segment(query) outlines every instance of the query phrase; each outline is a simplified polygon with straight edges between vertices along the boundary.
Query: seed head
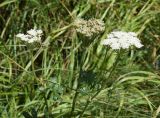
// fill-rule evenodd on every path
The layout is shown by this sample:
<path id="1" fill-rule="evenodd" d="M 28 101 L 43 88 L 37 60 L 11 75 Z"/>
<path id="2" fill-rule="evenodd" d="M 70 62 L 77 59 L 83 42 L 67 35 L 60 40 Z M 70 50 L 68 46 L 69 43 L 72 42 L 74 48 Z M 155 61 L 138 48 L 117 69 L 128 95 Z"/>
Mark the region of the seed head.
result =
<path id="1" fill-rule="evenodd" d="M 105 30 L 105 26 L 104 22 L 98 19 L 92 19 L 86 20 L 82 19 L 79 19 L 75 20 L 76 31 L 88 37 L 90 37 L 95 34 L 97 34 Z"/>

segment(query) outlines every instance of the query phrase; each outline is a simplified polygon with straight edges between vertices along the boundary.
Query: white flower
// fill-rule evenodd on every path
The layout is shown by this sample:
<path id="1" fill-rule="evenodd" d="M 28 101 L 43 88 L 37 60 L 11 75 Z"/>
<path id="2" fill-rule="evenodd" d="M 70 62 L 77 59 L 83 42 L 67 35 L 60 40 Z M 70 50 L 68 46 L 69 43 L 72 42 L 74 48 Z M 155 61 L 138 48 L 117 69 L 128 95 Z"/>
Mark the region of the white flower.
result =
<path id="1" fill-rule="evenodd" d="M 104 39 L 101 43 L 103 45 L 108 45 L 113 49 L 119 49 L 123 48 L 121 49 L 126 49 L 133 45 L 134 46 L 138 48 L 141 48 L 143 46 L 140 41 L 137 37 L 136 33 L 132 32 L 127 32 L 117 31 L 113 31 L 115 32 L 111 32 L 108 36 L 108 39 Z"/>
<path id="2" fill-rule="evenodd" d="M 23 41 L 25 41 L 29 43 L 38 42 L 42 41 L 41 40 L 42 32 L 43 34 L 42 30 L 38 30 L 32 29 L 28 31 L 27 30 L 27 34 L 24 34 L 20 33 L 15 36 L 19 38 Z"/>

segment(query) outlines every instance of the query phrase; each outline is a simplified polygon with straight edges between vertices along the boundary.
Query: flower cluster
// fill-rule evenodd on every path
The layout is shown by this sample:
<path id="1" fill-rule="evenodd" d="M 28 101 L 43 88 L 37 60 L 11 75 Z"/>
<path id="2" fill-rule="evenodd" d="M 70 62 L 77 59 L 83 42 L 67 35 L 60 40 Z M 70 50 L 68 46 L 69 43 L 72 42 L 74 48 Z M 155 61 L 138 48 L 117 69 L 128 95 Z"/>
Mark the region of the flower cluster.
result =
<path id="1" fill-rule="evenodd" d="M 92 19 L 86 20 L 82 19 L 79 19 L 75 20 L 76 31 L 88 37 L 90 37 L 95 34 L 97 34 L 105 30 L 105 25 L 103 21 L 98 19 Z"/>
<path id="2" fill-rule="evenodd" d="M 111 32 L 108 36 L 108 39 L 103 40 L 101 43 L 103 45 L 108 45 L 113 49 L 119 49 L 123 48 L 121 49 L 126 49 L 133 45 L 134 46 L 138 48 L 141 48 L 143 46 L 140 41 L 137 37 L 136 33 L 132 32 L 127 32 L 117 31 L 113 31 L 115 32 Z"/>
<path id="3" fill-rule="evenodd" d="M 38 30 L 32 29 L 28 31 L 27 30 L 27 34 L 24 34 L 20 33 L 15 36 L 19 38 L 23 41 L 25 41 L 29 43 L 38 42 L 42 41 L 41 40 L 41 37 L 43 33 L 42 30 Z"/>

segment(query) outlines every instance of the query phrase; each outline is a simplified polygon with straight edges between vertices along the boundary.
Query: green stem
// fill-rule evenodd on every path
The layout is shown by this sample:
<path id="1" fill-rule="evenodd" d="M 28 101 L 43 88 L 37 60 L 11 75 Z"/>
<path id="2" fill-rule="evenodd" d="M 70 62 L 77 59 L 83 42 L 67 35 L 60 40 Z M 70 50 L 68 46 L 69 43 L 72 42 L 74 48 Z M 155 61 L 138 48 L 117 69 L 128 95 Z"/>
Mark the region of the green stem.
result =
<path id="1" fill-rule="evenodd" d="M 81 118 L 83 115 L 88 106 L 95 97 L 105 88 L 105 86 L 103 87 L 96 92 L 93 96 L 88 98 L 87 102 L 83 110 L 78 118 Z M 109 75 L 108 78 L 110 78 L 116 67 L 118 63 L 118 61 L 120 57 L 121 50 L 120 50 L 117 57 L 115 62 L 112 67 Z M 103 80 L 102 79 L 102 81 L 103 81 Z"/>
<path id="2" fill-rule="evenodd" d="M 50 117 L 50 113 L 48 104 L 47 99 L 44 93 L 44 99 L 46 107 L 47 113 L 46 114 L 47 116 L 45 117 L 49 118 Z"/>
<path id="3" fill-rule="evenodd" d="M 80 69 L 79 73 L 80 71 L 79 76 L 77 81 L 77 85 L 76 92 L 73 99 L 71 112 L 70 116 L 72 116 L 74 112 L 75 108 L 78 95 L 79 94 L 80 82 L 82 70 L 82 62 L 81 61 L 83 60 L 80 60 L 79 65 L 80 65 Z"/>
<path id="4" fill-rule="evenodd" d="M 79 92 L 80 82 L 78 80 L 78 86 L 77 84 L 76 92 L 73 99 L 71 112 L 70 116 L 72 116 L 74 112 L 76 104 L 77 99 Z"/>

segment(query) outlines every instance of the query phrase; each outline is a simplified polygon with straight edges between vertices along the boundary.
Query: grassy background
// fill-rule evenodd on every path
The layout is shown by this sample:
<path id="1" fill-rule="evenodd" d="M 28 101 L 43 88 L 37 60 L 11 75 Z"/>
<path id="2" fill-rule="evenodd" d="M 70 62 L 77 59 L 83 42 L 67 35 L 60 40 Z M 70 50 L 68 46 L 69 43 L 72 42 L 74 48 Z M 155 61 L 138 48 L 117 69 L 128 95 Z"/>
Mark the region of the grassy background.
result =
<path id="1" fill-rule="evenodd" d="M 160 21 L 160 0 L 76 0 L 4 0 L 0 2 L 0 90 L 0 116 L 3 118 L 37 118 L 69 118 L 73 117 L 96 118 L 108 118 L 112 117 L 125 118 L 158 118 L 160 110 L 160 88 L 159 65 Z M 100 46 L 100 41 L 107 37 L 107 33 L 114 30 L 131 31 L 136 32 L 144 45 L 142 49 L 132 49 L 124 51 L 118 59 L 118 63 L 115 69 L 114 64 L 117 53 L 104 46 Z M 102 33 L 89 38 L 77 33 L 72 24 L 76 18 L 82 18 L 86 19 L 95 18 L 105 21 L 105 31 Z M 18 40 L 15 35 L 21 32 L 25 32 L 32 28 L 42 29 L 44 33 L 42 39 L 44 45 L 34 44 L 26 45 Z M 108 74 L 114 67 L 114 71 L 108 78 Z"/>

